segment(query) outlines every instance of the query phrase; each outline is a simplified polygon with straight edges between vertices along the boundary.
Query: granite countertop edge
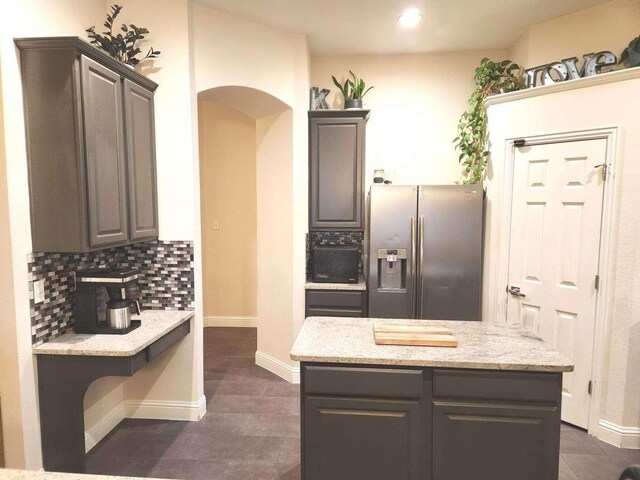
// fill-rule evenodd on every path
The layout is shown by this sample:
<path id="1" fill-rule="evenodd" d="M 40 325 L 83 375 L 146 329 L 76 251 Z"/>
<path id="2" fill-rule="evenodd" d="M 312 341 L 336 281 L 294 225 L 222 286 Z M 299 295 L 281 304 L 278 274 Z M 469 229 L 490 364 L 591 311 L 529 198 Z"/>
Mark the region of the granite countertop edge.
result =
<path id="1" fill-rule="evenodd" d="M 331 363 L 357 365 L 390 366 L 422 367 L 472 369 L 487 370 L 544 372 L 569 372 L 573 371 L 573 365 L 551 365 L 529 364 L 507 364 L 486 362 L 442 361 L 438 361 L 407 359 L 377 358 L 347 357 L 329 357 L 302 355 L 291 352 L 290 357 L 293 361 L 312 363 Z"/>
<path id="2" fill-rule="evenodd" d="M 108 475 L 82 474 L 55 472 L 50 472 L 39 470 L 31 470 L 1 469 L 0 467 L 0 479 L 7 480 L 116 480 L 139 479 L 139 477 L 124 477 Z"/>
<path id="3" fill-rule="evenodd" d="M 49 342 L 33 347 L 33 353 L 37 355 L 80 356 L 123 357 L 129 357 L 138 353 L 177 327 L 190 320 L 195 316 L 195 311 L 191 310 L 144 310 L 140 317 L 133 317 L 142 321 L 142 326 L 126 335 L 102 334 L 77 334 L 71 331 Z M 144 338 L 132 348 L 117 348 L 110 349 L 79 345 L 78 341 L 87 340 L 95 341 L 96 337 L 107 343 L 114 340 L 130 340 L 125 337 L 132 334 L 139 333 L 145 326 L 153 322 L 161 321 L 166 324 L 152 335 Z M 176 318 L 162 319 L 144 318 L 153 316 L 157 317 L 170 316 Z"/>
<path id="4" fill-rule="evenodd" d="M 348 291 L 367 291 L 367 285 L 364 279 L 360 279 L 357 283 L 325 283 L 309 281 L 305 282 L 305 290 L 325 290 Z"/>

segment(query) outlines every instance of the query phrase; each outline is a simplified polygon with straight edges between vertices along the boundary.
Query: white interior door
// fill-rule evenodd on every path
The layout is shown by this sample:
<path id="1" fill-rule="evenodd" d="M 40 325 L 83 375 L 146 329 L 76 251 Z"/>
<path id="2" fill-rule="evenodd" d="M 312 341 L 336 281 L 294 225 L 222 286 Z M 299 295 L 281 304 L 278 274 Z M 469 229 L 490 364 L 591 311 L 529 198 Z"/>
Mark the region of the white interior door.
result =
<path id="1" fill-rule="evenodd" d="M 522 324 L 571 359 L 575 365 L 575 372 L 564 374 L 562 406 L 562 420 L 584 428 L 588 428 L 589 400 L 589 382 L 591 378 L 597 292 L 596 276 L 598 272 L 600 233 L 604 184 L 602 164 L 606 163 L 606 139 L 589 140 L 521 147 L 516 148 L 514 168 L 510 248 L 507 316 L 508 322 Z"/>

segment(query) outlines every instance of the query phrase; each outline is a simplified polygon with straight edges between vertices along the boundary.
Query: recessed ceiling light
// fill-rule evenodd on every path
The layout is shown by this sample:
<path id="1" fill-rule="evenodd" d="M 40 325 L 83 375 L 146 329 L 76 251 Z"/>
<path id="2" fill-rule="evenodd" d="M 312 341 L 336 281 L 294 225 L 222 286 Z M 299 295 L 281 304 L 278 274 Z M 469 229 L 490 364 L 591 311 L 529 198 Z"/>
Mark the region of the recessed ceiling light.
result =
<path id="1" fill-rule="evenodd" d="M 405 11 L 399 16 L 397 20 L 402 27 L 408 28 L 415 27 L 422 19 L 422 14 L 415 8 L 410 8 Z"/>

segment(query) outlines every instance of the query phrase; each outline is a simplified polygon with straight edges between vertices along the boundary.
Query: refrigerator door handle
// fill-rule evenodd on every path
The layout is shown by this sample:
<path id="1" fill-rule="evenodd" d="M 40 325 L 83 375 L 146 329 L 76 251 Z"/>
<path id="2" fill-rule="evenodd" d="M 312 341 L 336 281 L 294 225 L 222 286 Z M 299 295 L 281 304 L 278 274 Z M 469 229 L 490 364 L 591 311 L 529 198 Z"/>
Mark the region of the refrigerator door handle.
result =
<path id="1" fill-rule="evenodd" d="M 417 261 L 416 258 L 417 253 L 416 240 L 416 218 L 411 216 L 411 277 L 416 284 Z M 415 316 L 416 308 L 416 286 L 415 283 L 412 287 L 411 298 L 411 311 Z"/>
<path id="2" fill-rule="evenodd" d="M 416 267 L 417 271 L 417 291 L 416 291 L 418 298 L 417 305 L 416 318 L 422 318 L 423 283 L 423 271 L 424 243 L 424 216 L 420 216 L 418 222 L 418 262 Z"/>

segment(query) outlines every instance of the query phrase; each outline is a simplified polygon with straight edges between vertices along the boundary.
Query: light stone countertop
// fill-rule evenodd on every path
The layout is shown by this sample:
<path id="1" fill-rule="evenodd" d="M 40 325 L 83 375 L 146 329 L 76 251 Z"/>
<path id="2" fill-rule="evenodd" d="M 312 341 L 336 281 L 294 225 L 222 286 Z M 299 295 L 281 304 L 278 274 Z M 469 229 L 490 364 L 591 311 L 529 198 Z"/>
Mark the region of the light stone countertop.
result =
<path id="1" fill-rule="evenodd" d="M 367 287 L 366 283 L 364 279 L 360 279 L 358 283 L 329 283 L 307 282 L 305 284 L 305 290 L 322 290 L 345 291 L 366 291 Z"/>
<path id="2" fill-rule="evenodd" d="M 131 356 L 139 352 L 181 324 L 191 319 L 194 315 L 194 311 L 180 310 L 144 310 L 140 316 L 132 316 L 132 319 L 141 319 L 141 326 L 127 334 L 122 335 L 114 334 L 78 334 L 74 332 L 70 332 L 32 349 L 34 354 L 62 355 L 93 356 Z"/>
<path id="3" fill-rule="evenodd" d="M 26 470 L 0 469 L 0 479 L 5 480 L 127 480 L 127 479 L 131 480 L 139 477 L 126 477 L 83 474 L 79 474 L 52 472 Z"/>
<path id="4" fill-rule="evenodd" d="M 304 362 L 410 366 L 548 372 L 568 372 L 574 370 L 571 361 L 554 350 L 542 340 L 519 326 L 483 322 L 352 318 L 324 317 L 310 317 L 305 320 L 291 351 L 291 359 Z M 414 323 L 448 326 L 459 342 L 458 348 L 442 347 L 380 345 L 374 343 L 373 321 L 389 323 Z"/>

